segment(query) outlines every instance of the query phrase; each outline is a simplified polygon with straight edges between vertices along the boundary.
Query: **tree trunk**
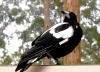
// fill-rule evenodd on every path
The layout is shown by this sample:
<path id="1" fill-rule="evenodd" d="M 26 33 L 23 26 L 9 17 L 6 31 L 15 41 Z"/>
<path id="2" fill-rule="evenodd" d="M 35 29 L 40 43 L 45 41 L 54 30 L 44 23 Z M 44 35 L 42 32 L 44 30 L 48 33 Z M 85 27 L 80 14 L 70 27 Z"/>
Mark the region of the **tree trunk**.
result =
<path id="1" fill-rule="evenodd" d="M 44 31 L 46 31 L 50 26 L 49 11 L 49 0 L 44 0 L 44 13 L 45 17 L 44 24 Z M 50 65 L 50 61 L 46 56 L 43 60 L 43 64 L 46 65 Z"/>
<path id="2" fill-rule="evenodd" d="M 49 10 L 49 0 L 44 0 L 44 13 L 45 17 L 44 22 L 44 31 L 46 31 L 50 26 L 50 24 L 49 13 L 50 15 Z"/>
<path id="3" fill-rule="evenodd" d="M 79 23 L 80 21 L 80 0 L 64 0 L 64 10 L 67 11 L 71 11 L 75 13 L 77 17 Z M 71 52 L 71 53 L 64 57 L 64 62 L 65 66 L 67 64 L 80 64 L 81 63 L 80 56 L 80 44 L 74 49 L 75 50 Z"/>

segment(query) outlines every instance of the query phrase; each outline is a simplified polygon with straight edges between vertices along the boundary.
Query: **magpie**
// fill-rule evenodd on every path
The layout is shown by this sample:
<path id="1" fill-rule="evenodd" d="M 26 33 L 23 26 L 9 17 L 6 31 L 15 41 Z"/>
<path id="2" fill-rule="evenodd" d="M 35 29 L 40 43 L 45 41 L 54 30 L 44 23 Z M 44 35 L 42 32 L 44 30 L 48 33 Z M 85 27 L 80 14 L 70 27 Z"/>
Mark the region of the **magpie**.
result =
<path id="1" fill-rule="evenodd" d="M 32 48 L 30 49 L 26 52 L 21 55 L 21 59 L 15 70 L 16 72 L 20 70 L 20 72 L 24 72 L 26 70 L 35 62 L 45 57 L 49 58 L 53 58 L 56 62 L 57 65 L 60 64 L 59 60 L 58 60 L 59 58 L 64 56 L 72 52 L 79 43 L 81 40 L 81 38 L 83 34 L 82 30 L 78 22 L 77 23 L 77 18 L 75 14 L 75 13 L 67 11 L 61 11 L 64 16 L 64 19 L 62 23 L 59 23 L 53 26 L 39 36 L 33 41 L 31 45 L 32 45 Z"/>

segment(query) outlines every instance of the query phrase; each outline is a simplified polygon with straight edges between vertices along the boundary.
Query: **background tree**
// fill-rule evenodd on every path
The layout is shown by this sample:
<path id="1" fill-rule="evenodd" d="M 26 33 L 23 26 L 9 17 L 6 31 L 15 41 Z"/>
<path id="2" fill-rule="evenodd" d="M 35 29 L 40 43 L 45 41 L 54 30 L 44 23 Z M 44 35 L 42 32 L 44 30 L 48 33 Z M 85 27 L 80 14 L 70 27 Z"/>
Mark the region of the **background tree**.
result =
<path id="1" fill-rule="evenodd" d="M 69 11 L 71 11 L 75 13 L 77 17 L 78 22 L 80 23 L 80 0 L 75 0 L 75 3 L 74 1 L 73 3 L 74 0 L 64 0 L 64 10 Z M 80 43 L 71 53 L 64 57 L 64 64 L 80 64 L 81 60 L 80 59 Z"/>
<path id="2" fill-rule="evenodd" d="M 50 26 L 50 20 L 49 17 L 50 19 L 49 14 L 50 14 L 49 11 L 49 0 L 44 0 L 44 13 L 45 17 L 44 22 L 44 31 L 46 31 Z M 50 65 L 50 61 L 46 56 L 43 60 L 45 66 L 46 65 Z"/>

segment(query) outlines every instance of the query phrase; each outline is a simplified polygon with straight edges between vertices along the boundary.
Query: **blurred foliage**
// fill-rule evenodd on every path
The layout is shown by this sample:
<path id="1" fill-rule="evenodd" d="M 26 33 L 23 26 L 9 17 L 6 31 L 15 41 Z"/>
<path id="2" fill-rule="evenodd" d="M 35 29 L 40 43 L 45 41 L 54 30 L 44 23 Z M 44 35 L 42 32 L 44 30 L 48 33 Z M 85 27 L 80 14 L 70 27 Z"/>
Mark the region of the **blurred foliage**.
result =
<path id="1" fill-rule="evenodd" d="M 89 0 L 80 0 L 80 2 L 82 6 L 86 6 L 88 1 Z"/>
<path id="2" fill-rule="evenodd" d="M 17 65 L 20 59 L 21 55 L 21 53 L 20 52 L 16 52 L 16 51 L 12 54 L 11 58 L 12 60 L 11 65 Z"/>
<path id="3" fill-rule="evenodd" d="M 16 8 L 14 8 L 12 9 L 10 14 L 16 16 L 18 13 L 18 9 Z"/>
<path id="4" fill-rule="evenodd" d="M 30 27 L 30 29 L 34 29 L 34 31 L 38 31 L 40 34 L 44 32 L 43 31 L 42 29 L 44 25 L 44 19 L 41 17 L 36 17 L 34 21 Z M 41 27 L 38 27 L 39 26 Z"/>
<path id="5" fill-rule="evenodd" d="M 34 25 L 38 25 L 43 26 L 44 22 L 44 19 L 40 17 L 36 17 L 38 18 L 35 18 L 34 23 Z"/>
<path id="6" fill-rule="evenodd" d="M 85 17 L 88 18 L 89 17 L 91 13 L 91 9 L 89 8 L 85 9 L 83 12 Z"/>
<path id="7" fill-rule="evenodd" d="M 23 31 L 22 35 L 21 36 L 21 37 L 23 41 L 23 42 L 27 42 L 27 38 L 28 39 L 30 35 L 28 31 Z"/>
<path id="8" fill-rule="evenodd" d="M 7 65 L 11 64 L 12 60 L 10 56 L 7 55 L 7 56 L 3 58 L 4 57 L 0 57 L 4 60 L 0 61 L 2 62 L 2 65 Z"/>
<path id="9" fill-rule="evenodd" d="M 0 15 L 0 21 L 3 21 L 3 15 Z"/>
<path id="10" fill-rule="evenodd" d="M 5 47 L 5 43 L 3 39 L 0 39 L 0 48 L 4 48 Z"/>
<path id="11" fill-rule="evenodd" d="M 25 15 L 23 13 L 22 15 L 16 18 L 16 23 L 19 24 L 25 19 Z"/>
<path id="12" fill-rule="evenodd" d="M 100 18 L 99 11 L 100 11 L 98 6 L 100 6 L 96 3 L 99 3 L 97 1 L 99 0 L 81 0 L 81 22 L 82 26 L 81 24 L 84 34 L 81 44 L 81 53 L 82 57 L 81 58 L 82 64 L 100 64 L 100 43 L 99 45 L 100 41 L 100 33 L 98 31 L 98 27 L 100 24 Z"/>
<path id="13" fill-rule="evenodd" d="M 0 49 L 2 49 L 2 54 L 4 55 L 0 55 L 0 65 L 17 65 L 19 60 L 22 53 L 26 51 L 31 47 L 30 44 L 34 39 L 42 33 L 43 33 L 44 21 L 44 9 L 43 0 L 26 0 L 28 1 L 22 0 L 18 0 L 20 1 L 14 0 L 15 1 L 9 0 L 5 1 L 3 1 L 0 7 Z M 98 0 L 80 0 L 81 2 L 80 12 L 81 14 L 81 26 L 83 30 L 84 33 L 81 44 L 81 60 L 82 64 L 100 64 L 100 33 L 98 33 L 98 26 L 100 26 L 100 16 L 99 12 L 100 12 L 99 6 L 100 8 L 100 4 L 99 2 L 97 3 Z M 61 22 L 61 12 L 59 11 L 63 10 L 64 0 L 50 0 L 50 18 L 51 26 L 59 22 Z M 13 38 L 13 34 L 17 34 L 18 38 L 18 39 L 22 41 L 22 45 L 20 47 L 19 45 L 18 51 L 14 52 L 9 55 L 9 50 L 6 45 L 10 45 L 10 40 L 14 39 Z M 23 26 L 22 29 L 23 30 L 18 29 L 14 31 L 15 32 L 10 35 L 8 33 L 8 35 L 4 32 L 10 25 L 12 26 L 13 24 L 16 28 L 16 26 L 18 27 Z M 43 63 L 43 61 L 41 60 L 37 62 L 33 65 L 42 65 Z M 63 58 L 58 59 L 61 61 L 61 62 L 63 66 Z M 51 59 L 51 64 L 54 65 L 54 60 Z M 12 30 L 11 32 L 14 30 L 10 29 Z M 17 44 L 16 41 L 15 43 Z M 15 22 L 15 25 L 14 24 Z"/>

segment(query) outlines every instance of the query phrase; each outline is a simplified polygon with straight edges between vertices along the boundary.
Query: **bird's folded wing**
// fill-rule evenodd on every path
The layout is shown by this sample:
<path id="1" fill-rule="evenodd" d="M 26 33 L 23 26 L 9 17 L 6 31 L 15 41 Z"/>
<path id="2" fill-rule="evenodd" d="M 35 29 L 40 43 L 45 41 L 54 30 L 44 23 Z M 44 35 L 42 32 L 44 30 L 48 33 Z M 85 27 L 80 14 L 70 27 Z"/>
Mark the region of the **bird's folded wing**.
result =
<path id="1" fill-rule="evenodd" d="M 23 59 L 19 62 L 22 63 L 28 61 L 28 60 L 36 58 L 48 53 L 49 52 L 55 49 L 56 43 L 55 45 L 51 45 L 47 47 L 43 48 L 45 47 L 42 46 L 36 49 L 32 49 L 34 50 L 30 49 L 27 53 L 27 55 L 25 52 L 25 56 L 23 53 L 22 58 Z M 52 47 L 53 47 L 53 48 L 52 49 Z"/>

